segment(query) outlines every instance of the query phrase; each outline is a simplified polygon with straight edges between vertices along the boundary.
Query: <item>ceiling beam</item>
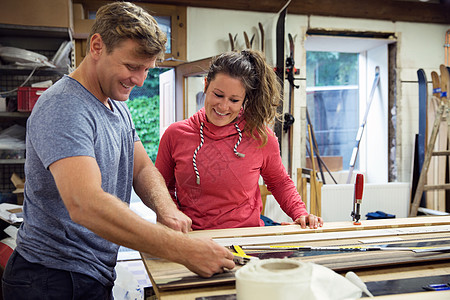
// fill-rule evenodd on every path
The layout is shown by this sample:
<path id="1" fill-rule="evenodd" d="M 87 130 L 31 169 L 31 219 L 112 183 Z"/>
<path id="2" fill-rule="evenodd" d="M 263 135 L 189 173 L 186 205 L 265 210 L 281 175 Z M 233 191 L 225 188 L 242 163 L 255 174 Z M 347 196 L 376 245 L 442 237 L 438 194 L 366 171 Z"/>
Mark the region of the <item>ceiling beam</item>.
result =
<path id="1" fill-rule="evenodd" d="M 292 0 L 288 7 L 288 14 L 312 15 L 355 18 L 374 19 L 380 20 L 397 21 L 450 24 L 450 0 L 444 0 L 428 2 L 421 2 L 417 0 L 320 0 Z M 168 0 L 142 0 L 137 2 L 158 3 L 162 4 L 186 6 L 223 9 L 266 12 L 277 13 L 283 6 L 286 1 L 262 0 Z"/>

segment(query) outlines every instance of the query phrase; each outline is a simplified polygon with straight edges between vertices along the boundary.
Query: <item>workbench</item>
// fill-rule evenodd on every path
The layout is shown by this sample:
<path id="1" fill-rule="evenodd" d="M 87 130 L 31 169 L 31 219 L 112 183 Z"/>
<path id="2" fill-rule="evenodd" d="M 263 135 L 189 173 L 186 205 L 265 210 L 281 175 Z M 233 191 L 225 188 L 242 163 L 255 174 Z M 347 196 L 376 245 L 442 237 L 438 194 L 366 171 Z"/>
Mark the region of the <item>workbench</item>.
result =
<path id="1" fill-rule="evenodd" d="M 195 231 L 189 234 L 195 237 L 210 237 L 223 246 L 240 245 L 291 245 L 321 247 L 367 247 L 375 245 L 385 247 L 405 247 L 425 249 L 450 247 L 450 216 L 429 216 L 423 217 L 396 219 L 370 220 L 362 221 L 360 225 L 355 225 L 351 222 L 327 222 L 318 229 L 303 229 L 295 225 Z M 450 299 L 450 291 L 426 291 L 421 287 L 426 283 L 438 283 L 439 279 L 450 283 L 450 251 L 428 251 L 421 253 L 410 251 L 386 250 L 380 251 L 343 251 L 325 252 L 316 254 L 304 252 L 288 251 L 271 252 L 245 250 L 247 254 L 259 256 L 259 258 L 283 256 L 323 265 L 342 275 L 350 271 L 355 272 L 367 285 L 370 291 L 379 299 Z M 182 265 L 140 253 L 156 294 L 159 300 L 208 299 L 215 295 L 225 295 L 216 300 L 235 300 L 235 271 L 242 266 L 237 265 L 235 269 L 209 278 L 202 278 L 191 272 Z M 403 285 L 409 282 L 416 291 L 399 292 L 394 290 L 396 285 Z"/>

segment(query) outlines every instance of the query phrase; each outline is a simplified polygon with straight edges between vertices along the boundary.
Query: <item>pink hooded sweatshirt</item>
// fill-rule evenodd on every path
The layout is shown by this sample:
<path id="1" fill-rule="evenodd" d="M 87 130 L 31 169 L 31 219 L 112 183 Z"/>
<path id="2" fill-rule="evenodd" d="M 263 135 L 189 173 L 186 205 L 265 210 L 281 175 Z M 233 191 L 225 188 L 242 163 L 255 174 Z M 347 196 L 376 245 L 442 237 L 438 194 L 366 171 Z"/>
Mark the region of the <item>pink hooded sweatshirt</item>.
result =
<path id="1" fill-rule="evenodd" d="M 170 125 L 165 132 L 161 139 L 155 164 L 164 178 L 172 198 L 180 210 L 192 219 L 192 230 L 264 226 L 264 222 L 260 218 L 262 204 L 258 180 L 261 175 L 265 183 L 280 205 L 284 212 L 294 220 L 303 215 L 309 215 L 293 182 L 287 173 L 282 163 L 277 139 L 269 129 L 268 144 L 261 148 L 259 142 L 245 134 L 239 134 L 246 124 L 240 115 L 236 121 L 225 126 L 219 127 L 207 121 L 204 107 L 190 118 Z"/>

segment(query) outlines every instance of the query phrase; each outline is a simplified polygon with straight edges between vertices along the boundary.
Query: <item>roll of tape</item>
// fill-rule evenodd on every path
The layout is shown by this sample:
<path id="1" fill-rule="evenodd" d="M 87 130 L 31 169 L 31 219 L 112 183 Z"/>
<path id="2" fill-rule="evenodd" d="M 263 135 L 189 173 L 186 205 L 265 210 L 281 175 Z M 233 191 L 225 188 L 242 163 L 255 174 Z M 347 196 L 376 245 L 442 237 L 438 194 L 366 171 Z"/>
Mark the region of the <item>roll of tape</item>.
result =
<path id="1" fill-rule="evenodd" d="M 288 259 L 269 259 L 263 260 L 252 261 L 240 269 L 236 273 L 236 292 L 238 300 L 268 299 L 299 299 L 299 295 L 307 296 L 303 294 L 308 290 L 310 280 L 309 276 L 305 276 L 308 266 L 300 261 Z M 306 296 L 304 299 L 308 299 Z"/>
<path id="2" fill-rule="evenodd" d="M 359 299 L 362 293 L 361 290 L 344 277 L 323 266 L 298 260 L 284 258 L 280 259 L 252 260 L 236 272 L 236 290 L 237 300 L 276 300 L 307 299 L 311 300 L 316 299 L 324 300 L 331 299 L 335 300 L 340 299 Z"/>

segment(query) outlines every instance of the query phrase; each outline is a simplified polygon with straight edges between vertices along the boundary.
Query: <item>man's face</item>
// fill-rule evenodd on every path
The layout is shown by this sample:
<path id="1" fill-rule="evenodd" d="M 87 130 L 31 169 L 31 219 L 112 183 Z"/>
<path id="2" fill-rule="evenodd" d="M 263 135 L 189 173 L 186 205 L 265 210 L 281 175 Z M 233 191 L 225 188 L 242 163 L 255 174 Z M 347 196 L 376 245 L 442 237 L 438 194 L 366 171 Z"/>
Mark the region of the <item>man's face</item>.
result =
<path id="1" fill-rule="evenodd" d="M 148 70 L 155 67 L 156 57 L 151 58 L 138 56 L 136 53 L 135 49 L 139 46 L 138 43 L 130 39 L 121 42 L 111 53 L 107 53 L 105 48 L 97 62 L 97 74 L 101 92 L 103 99 L 99 99 L 102 100 L 107 99 L 108 97 L 114 100 L 124 101 L 128 99 L 131 91 L 135 86 L 142 86 L 147 76 Z"/>

